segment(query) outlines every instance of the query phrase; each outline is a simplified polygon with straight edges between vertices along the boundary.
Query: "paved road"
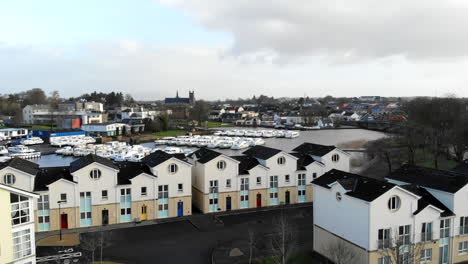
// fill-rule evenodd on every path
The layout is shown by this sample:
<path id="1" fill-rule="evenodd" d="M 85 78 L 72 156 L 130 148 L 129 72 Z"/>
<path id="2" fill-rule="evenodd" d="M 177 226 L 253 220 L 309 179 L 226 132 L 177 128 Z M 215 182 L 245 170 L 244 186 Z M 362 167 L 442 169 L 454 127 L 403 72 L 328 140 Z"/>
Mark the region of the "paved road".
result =
<path id="1" fill-rule="evenodd" d="M 298 243 L 304 243 L 312 240 L 313 225 L 312 214 L 312 205 L 299 208 L 274 209 L 266 211 L 220 216 L 216 219 L 211 215 L 199 215 L 184 221 L 121 229 L 109 231 L 112 237 L 112 245 L 104 250 L 105 259 L 120 261 L 125 263 L 134 264 L 171 263 L 209 263 L 212 249 L 219 244 L 223 244 L 235 240 L 248 238 L 248 229 L 253 229 L 259 239 L 273 232 L 275 222 L 282 213 L 298 231 Z M 38 248 L 39 255 L 45 254 L 46 248 Z"/>

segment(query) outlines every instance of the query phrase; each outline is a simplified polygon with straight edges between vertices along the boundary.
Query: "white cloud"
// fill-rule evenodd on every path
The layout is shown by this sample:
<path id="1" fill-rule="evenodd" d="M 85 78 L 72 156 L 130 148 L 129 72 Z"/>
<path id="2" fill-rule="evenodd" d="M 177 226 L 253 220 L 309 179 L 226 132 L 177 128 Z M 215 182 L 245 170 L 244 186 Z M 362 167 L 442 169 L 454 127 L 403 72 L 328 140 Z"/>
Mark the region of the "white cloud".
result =
<path id="1" fill-rule="evenodd" d="M 188 94 L 188 90 L 194 89 L 197 97 L 212 100 L 226 98 L 248 97 L 261 94 L 292 97 L 306 95 L 314 97 L 327 95 L 344 96 L 371 95 L 398 96 L 429 95 L 455 93 L 462 96 L 468 96 L 468 90 L 464 88 L 466 81 L 464 69 L 468 66 L 466 61 L 454 65 L 446 62 L 434 64 L 425 62 L 413 63 L 400 56 L 396 56 L 358 63 L 333 65 L 323 63 L 323 59 L 318 56 L 305 56 L 301 62 L 282 64 L 273 63 L 276 54 L 269 51 L 243 54 L 236 56 L 226 55 L 230 47 L 210 46 L 158 46 L 127 40 L 83 44 L 70 49 L 51 47 L 14 46 L 0 43 L 0 89 L 0 93 L 18 92 L 35 87 L 41 87 L 48 91 L 59 90 L 63 96 L 75 96 L 96 90 L 105 92 L 116 91 L 128 92 L 138 99 L 162 99 L 166 96 L 173 96 L 178 89 L 181 95 Z"/>
<path id="2" fill-rule="evenodd" d="M 232 33 L 235 42 L 232 51 L 239 54 L 254 52 L 266 49 L 275 51 L 282 57 L 300 57 L 306 55 L 316 55 L 336 57 L 332 60 L 344 62 L 401 55 L 413 60 L 450 59 L 466 56 L 468 52 L 468 4 L 462 0 L 400 0 L 386 1 L 364 0 L 254 0 L 218 0 L 214 1 L 198 0 L 159 0 L 164 4 L 180 9 L 192 16 L 202 25 L 213 30 Z"/>

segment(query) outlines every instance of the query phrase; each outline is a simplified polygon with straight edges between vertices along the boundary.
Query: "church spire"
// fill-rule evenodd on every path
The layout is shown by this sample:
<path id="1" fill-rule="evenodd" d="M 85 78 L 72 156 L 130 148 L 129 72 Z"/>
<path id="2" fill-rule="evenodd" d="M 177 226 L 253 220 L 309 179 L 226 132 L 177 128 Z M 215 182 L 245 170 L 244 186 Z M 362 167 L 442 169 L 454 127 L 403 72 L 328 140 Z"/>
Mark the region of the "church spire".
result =
<path id="1" fill-rule="evenodd" d="M 176 94 L 176 98 L 179 98 L 178 91 L 177 89 Z"/>

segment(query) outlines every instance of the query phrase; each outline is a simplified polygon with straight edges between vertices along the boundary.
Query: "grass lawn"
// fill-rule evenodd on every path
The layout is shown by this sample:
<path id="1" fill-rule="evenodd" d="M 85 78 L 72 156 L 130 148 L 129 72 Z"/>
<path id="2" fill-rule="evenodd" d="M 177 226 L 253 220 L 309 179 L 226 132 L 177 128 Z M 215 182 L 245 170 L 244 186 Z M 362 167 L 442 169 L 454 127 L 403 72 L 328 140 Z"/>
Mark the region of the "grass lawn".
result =
<path id="1" fill-rule="evenodd" d="M 33 125 L 32 128 L 32 130 L 48 130 L 52 129 L 52 127 L 47 125 Z"/>
<path id="2" fill-rule="evenodd" d="M 164 137 L 175 136 L 184 135 L 188 132 L 184 130 L 169 130 L 167 131 L 155 132 L 151 133 L 152 135 Z"/>
<path id="3" fill-rule="evenodd" d="M 232 124 L 217 122 L 210 121 L 207 123 L 207 127 L 209 128 L 224 127 L 230 127 L 234 126 Z M 206 124 L 203 124 L 205 123 L 201 124 L 203 126 Z"/>
<path id="4" fill-rule="evenodd" d="M 422 166 L 424 167 L 435 168 L 435 167 L 432 154 L 428 152 L 429 151 L 424 152 L 421 150 L 417 150 L 416 153 L 415 157 L 415 161 L 416 165 Z M 459 164 L 455 161 L 453 160 L 448 160 L 445 155 L 440 155 L 438 159 L 438 169 L 446 170 L 454 168 L 454 167 Z"/>

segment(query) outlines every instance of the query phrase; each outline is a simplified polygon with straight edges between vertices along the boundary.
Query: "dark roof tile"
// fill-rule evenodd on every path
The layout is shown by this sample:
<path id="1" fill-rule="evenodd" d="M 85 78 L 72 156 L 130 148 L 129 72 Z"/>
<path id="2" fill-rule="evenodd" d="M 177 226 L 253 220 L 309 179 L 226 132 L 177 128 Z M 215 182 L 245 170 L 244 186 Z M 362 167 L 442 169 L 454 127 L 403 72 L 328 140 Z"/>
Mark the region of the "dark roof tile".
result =
<path id="1" fill-rule="evenodd" d="M 63 179 L 68 181 L 73 182 L 73 177 L 70 173 L 70 170 L 68 166 L 64 166 L 60 167 L 46 167 L 40 168 L 35 179 L 34 187 L 34 191 L 44 191 L 48 190 L 48 189 L 47 185 L 51 184 L 57 181 L 58 180 Z"/>
<path id="2" fill-rule="evenodd" d="M 311 143 L 304 143 L 294 149 L 293 150 L 293 151 L 301 153 L 320 157 L 325 155 L 337 148 L 334 146 L 330 146 L 322 145 Z"/>
<path id="3" fill-rule="evenodd" d="M 263 146 L 255 146 L 243 152 L 243 154 L 264 160 L 266 160 L 281 152 L 281 150 L 267 147 Z"/>
<path id="4" fill-rule="evenodd" d="M 390 179 L 402 182 L 439 190 L 451 193 L 455 193 L 462 188 L 468 183 L 468 175 L 452 171 L 441 170 L 429 168 L 410 165 L 404 165 L 386 177 Z"/>
<path id="5" fill-rule="evenodd" d="M 0 170 L 4 168 L 9 167 L 19 170 L 32 175 L 36 175 L 38 171 L 39 167 L 39 165 L 33 162 L 29 161 L 16 157 L 2 163 L 0 163 Z"/>
<path id="6" fill-rule="evenodd" d="M 89 154 L 76 160 L 71 163 L 70 164 L 70 172 L 74 172 L 83 168 L 95 162 L 103 165 L 117 170 L 118 168 L 111 160 L 104 158 L 98 156 L 93 154 Z"/>

